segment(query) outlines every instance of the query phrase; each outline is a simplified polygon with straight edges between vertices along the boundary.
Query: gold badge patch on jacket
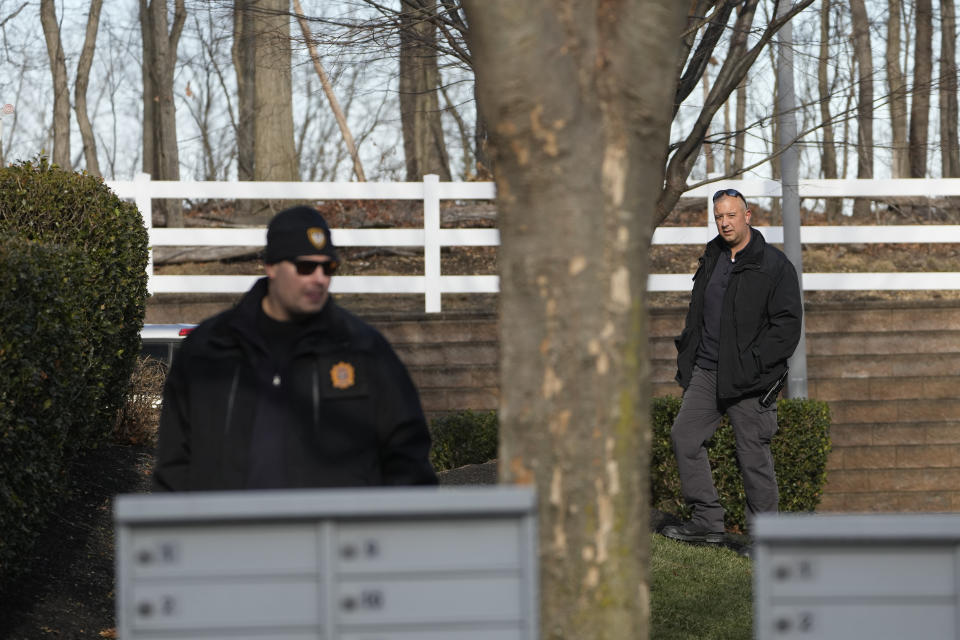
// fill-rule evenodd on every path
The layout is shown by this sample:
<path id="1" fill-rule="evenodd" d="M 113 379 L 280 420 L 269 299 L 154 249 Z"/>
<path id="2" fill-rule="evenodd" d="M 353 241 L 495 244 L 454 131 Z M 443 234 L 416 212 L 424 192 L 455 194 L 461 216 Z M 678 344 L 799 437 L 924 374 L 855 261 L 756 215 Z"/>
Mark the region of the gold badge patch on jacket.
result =
<path id="1" fill-rule="evenodd" d="M 354 367 L 349 363 L 341 361 L 334 365 L 330 370 L 330 374 L 333 387 L 337 389 L 347 389 L 355 385 L 356 380 Z"/>

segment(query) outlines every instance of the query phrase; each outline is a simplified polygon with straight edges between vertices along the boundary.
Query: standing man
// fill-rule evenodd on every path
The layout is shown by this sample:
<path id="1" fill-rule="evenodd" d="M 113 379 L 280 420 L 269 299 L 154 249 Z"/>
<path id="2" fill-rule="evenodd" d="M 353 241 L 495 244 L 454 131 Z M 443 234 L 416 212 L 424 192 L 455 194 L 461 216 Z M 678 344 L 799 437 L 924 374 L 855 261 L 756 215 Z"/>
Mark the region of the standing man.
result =
<path id="1" fill-rule="evenodd" d="M 705 443 L 711 438 L 726 412 L 734 429 L 737 456 L 742 472 L 749 516 L 778 510 L 778 488 L 769 444 L 777 429 L 776 396 L 786 377 L 787 361 L 798 344 L 801 329 L 802 307 L 798 279 L 794 268 L 782 252 L 766 243 L 762 235 L 750 226 L 751 212 L 742 194 L 733 189 L 722 189 L 713 195 L 715 219 L 719 235 L 708 243 L 695 275 L 691 301 L 682 334 L 677 338 L 678 368 L 676 378 L 684 390 L 682 405 L 672 427 L 671 436 L 684 498 L 692 510 L 691 520 L 681 525 L 664 527 L 663 535 L 681 541 L 717 543 L 724 541 L 723 511 L 712 478 Z"/>
<path id="2" fill-rule="evenodd" d="M 278 213 L 268 225 L 264 277 L 233 308 L 203 322 L 187 337 L 174 360 L 164 390 L 154 489 L 160 491 L 218 490 L 436 484 L 437 480 L 428 458 L 430 438 L 416 389 L 403 365 L 381 333 L 335 304 L 328 291 L 339 260 L 326 222 L 317 210 L 302 205 Z"/>

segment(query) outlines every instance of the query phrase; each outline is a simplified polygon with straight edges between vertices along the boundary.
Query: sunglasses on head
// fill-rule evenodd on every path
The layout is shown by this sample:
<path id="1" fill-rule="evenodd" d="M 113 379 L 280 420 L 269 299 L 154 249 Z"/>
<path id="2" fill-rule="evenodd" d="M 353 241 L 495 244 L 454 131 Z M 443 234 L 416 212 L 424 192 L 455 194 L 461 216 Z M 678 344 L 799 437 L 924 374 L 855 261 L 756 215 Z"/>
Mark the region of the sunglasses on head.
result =
<path id="1" fill-rule="evenodd" d="M 298 274 L 304 276 L 313 274 L 318 267 L 322 268 L 324 274 L 328 276 L 332 276 L 338 267 L 338 263 L 334 261 L 329 261 L 321 262 L 305 260 L 290 260 L 294 265 Z"/>
<path id="2" fill-rule="evenodd" d="M 744 196 L 738 191 L 729 187 L 728 189 L 721 189 L 715 192 L 712 198 L 713 202 L 717 202 L 720 198 L 725 197 L 731 197 L 740 198 L 746 206 L 746 201 Z"/>

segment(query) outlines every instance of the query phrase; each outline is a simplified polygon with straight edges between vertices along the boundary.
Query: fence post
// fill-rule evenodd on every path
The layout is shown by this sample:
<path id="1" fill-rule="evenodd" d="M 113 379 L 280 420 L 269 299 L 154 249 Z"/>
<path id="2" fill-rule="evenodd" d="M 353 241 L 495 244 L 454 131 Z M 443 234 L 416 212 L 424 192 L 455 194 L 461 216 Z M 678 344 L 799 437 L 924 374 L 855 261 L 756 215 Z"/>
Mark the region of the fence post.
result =
<path id="1" fill-rule="evenodd" d="M 152 232 L 153 228 L 152 217 L 151 176 L 147 173 L 140 173 L 135 176 L 133 181 L 135 194 L 134 198 L 136 206 L 142 216 L 143 222 L 148 234 L 148 259 L 146 270 L 148 281 L 148 291 L 151 291 L 150 286 L 150 280 L 154 274 L 154 270 Z"/>
<path id="2" fill-rule="evenodd" d="M 425 312 L 430 313 L 437 313 L 441 311 L 441 285 L 440 281 L 441 271 L 440 218 L 439 183 L 439 176 L 435 174 L 423 175 L 424 189 L 424 257 L 425 296 Z"/>

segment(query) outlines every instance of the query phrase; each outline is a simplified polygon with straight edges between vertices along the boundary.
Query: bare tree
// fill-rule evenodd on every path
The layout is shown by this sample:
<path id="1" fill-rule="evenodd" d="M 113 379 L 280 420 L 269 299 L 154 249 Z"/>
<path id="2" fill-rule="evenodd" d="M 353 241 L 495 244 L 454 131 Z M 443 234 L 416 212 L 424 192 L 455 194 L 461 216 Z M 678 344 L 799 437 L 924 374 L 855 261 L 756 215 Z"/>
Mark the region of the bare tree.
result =
<path id="1" fill-rule="evenodd" d="M 345 115 L 335 94 L 330 80 L 322 64 L 310 31 L 309 25 L 301 7 L 299 0 L 293 0 L 294 8 L 305 42 L 307 46 L 316 72 L 320 80 L 324 92 L 329 102 L 345 144 L 353 160 L 354 173 L 358 181 L 362 182 L 366 180 L 361 161 L 351 132 L 348 125 Z"/>
<path id="2" fill-rule="evenodd" d="M 254 179 L 260 181 L 295 181 L 299 179 L 298 165 L 295 148 L 292 97 L 290 11 L 290 0 L 251 0 L 248 6 L 250 10 L 244 21 L 250 20 L 253 31 L 254 64 L 255 68 L 254 89 Z"/>
<path id="3" fill-rule="evenodd" d="M 78 63 L 74 91 L 74 107 L 82 140 L 86 171 L 97 176 L 101 175 L 97 155 L 96 141 L 91 123 L 88 115 L 87 102 L 87 93 L 90 72 L 95 50 L 101 10 L 103 0 L 91 0 L 86 29 L 84 43 Z"/>
<path id="4" fill-rule="evenodd" d="M 956 20 L 954 0 L 940 0 L 941 22 L 941 48 L 939 84 L 941 153 L 942 176 L 950 178 L 960 177 L 960 141 L 958 141 L 958 119 L 960 115 L 958 111 L 958 84 L 956 54 Z"/>
<path id="5" fill-rule="evenodd" d="M 909 130 L 909 141 L 910 177 L 917 178 L 926 177 L 929 133 L 929 117 L 932 71 L 932 9 L 931 0 L 916 0 L 916 46 Z"/>
<path id="6" fill-rule="evenodd" d="M 400 30 L 399 75 L 399 95 L 408 181 L 421 180 L 423 175 L 430 173 L 438 174 L 442 180 L 450 181 L 449 161 L 444 139 L 438 95 L 440 77 L 437 60 L 437 45 L 435 17 L 437 10 L 436 0 L 400 0 L 399 26 Z"/>
<path id="7" fill-rule="evenodd" d="M 513 0 L 467 0 L 466 6 L 478 85 L 495 155 L 501 249 L 501 374 L 502 380 L 500 464 L 501 481 L 539 486 L 542 638 L 646 638 L 648 613 L 647 459 L 649 451 L 648 374 L 644 302 L 646 260 L 655 210 L 649 195 L 661 188 L 674 90 L 670 75 L 660 71 L 673 68 L 686 5 L 672 0 L 638 0 L 626 3 Z"/>
<path id="8" fill-rule="evenodd" d="M 40 0 L 40 16 L 50 64 L 54 96 L 53 111 L 53 162 L 68 170 L 72 168 L 70 156 L 70 101 L 65 56 L 60 34 L 60 27 L 55 10 L 54 0 Z"/>
<path id="9" fill-rule="evenodd" d="M 192 13 L 193 20 L 188 25 L 187 38 L 200 44 L 185 62 L 182 75 L 188 77 L 182 103 L 187 109 L 195 126 L 200 145 L 198 156 L 199 174 L 206 180 L 226 179 L 230 166 L 236 155 L 235 139 L 236 123 L 232 100 L 233 88 L 228 84 L 224 67 L 229 66 L 225 45 L 232 35 L 231 31 L 224 27 L 216 14 L 219 9 L 216 5 L 206 4 L 203 13 L 199 10 Z"/>
<path id="10" fill-rule="evenodd" d="M 743 171 L 745 158 L 746 140 L 746 125 L 747 103 L 748 99 L 746 78 L 741 81 L 736 90 L 736 110 L 733 165 L 730 171 L 730 175 L 738 175 Z"/>
<path id="11" fill-rule="evenodd" d="M 887 0 L 887 37 L 886 41 L 885 62 L 886 74 L 889 97 L 892 137 L 892 151 L 893 157 L 892 178 L 905 178 L 909 176 L 909 158 L 907 141 L 908 119 L 908 95 L 905 76 L 901 64 L 901 0 Z"/>
<path id="12" fill-rule="evenodd" d="M 821 169 L 823 177 L 827 179 L 834 179 L 838 177 L 838 173 L 834 135 L 830 106 L 831 92 L 829 73 L 830 66 L 831 4 L 830 0 L 822 0 L 820 16 L 820 38 L 818 64 L 818 87 L 820 111 L 820 117 L 822 124 L 821 157 Z M 828 220 L 834 220 L 839 215 L 842 204 L 839 199 L 830 198 L 826 202 Z"/>
<path id="13" fill-rule="evenodd" d="M 179 157 L 174 96 L 174 77 L 179 39 L 186 19 L 185 0 L 174 0 L 173 23 L 168 27 L 168 13 L 166 0 L 139 0 L 139 13 L 143 51 L 142 68 L 143 96 L 143 170 L 155 179 L 164 180 L 179 180 Z M 179 201 L 156 202 L 154 208 L 160 211 L 168 227 L 183 227 L 183 213 Z"/>
<path id="14" fill-rule="evenodd" d="M 242 181 L 253 180 L 255 159 L 254 152 L 255 82 L 255 69 L 254 62 L 255 44 L 253 26 L 253 20 L 249 17 L 251 0 L 236 0 L 233 9 L 234 35 L 232 49 L 232 54 L 237 86 L 237 113 L 236 134 L 238 179 Z"/>
<path id="15" fill-rule="evenodd" d="M 657 201 L 656 224 L 660 224 L 671 212 L 682 194 L 688 189 L 687 180 L 699 154 L 709 126 L 715 114 L 742 82 L 757 58 L 779 29 L 801 11 L 812 4 L 813 0 L 799 0 L 784 14 L 767 20 L 766 25 L 751 36 L 758 0 L 740 0 L 733 2 L 722 0 L 691 0 L 688 9 L 687 37 L 694 31 L 702 30 L 702 34 L 687 47 L 681 40 L 681 54 L 674 107 L 675 111 L 696 86 L 706 69 L 708 61 L 725 34 L 729 33 L 729 44 L 706 101 L 682 140 L 671 145 L 666 160 L 665 182 Z M 734 7 L 738 10 L 732 19 Z M 732 28 L 727 22 L 733 19 Z"/>
<path id="16" fill-rule="evenodd" d="M 16 108 L 12 114 L 0 114 L 0 165 L 5 165 L 7 162 L 7 150 L 13 146 L 14 138 L 18 129 L 17 127 L 19 112 Z M 17 83 L 13 98 L 9 104 L 16 104 L 20 102 L 20 97 L 22 94 L 26 77 L 27 57 L 24 57 L 16 71 Z"/>
<path id="17" fill-rule="evenodd" d="M 867 179 L 873 177 L 874 147 L 873 131 L 874 105 L 874 95 L 873 84 L 874 78 L 869 20 L 863 0 L 850 0 L 850 7 L 853 30 L 854 50 L 857 68 L 857 178 Z M 854 200 L 854 213 L 860 215 L 869 214 L 870 204 L 868 199 L 858 198 Z"/>

